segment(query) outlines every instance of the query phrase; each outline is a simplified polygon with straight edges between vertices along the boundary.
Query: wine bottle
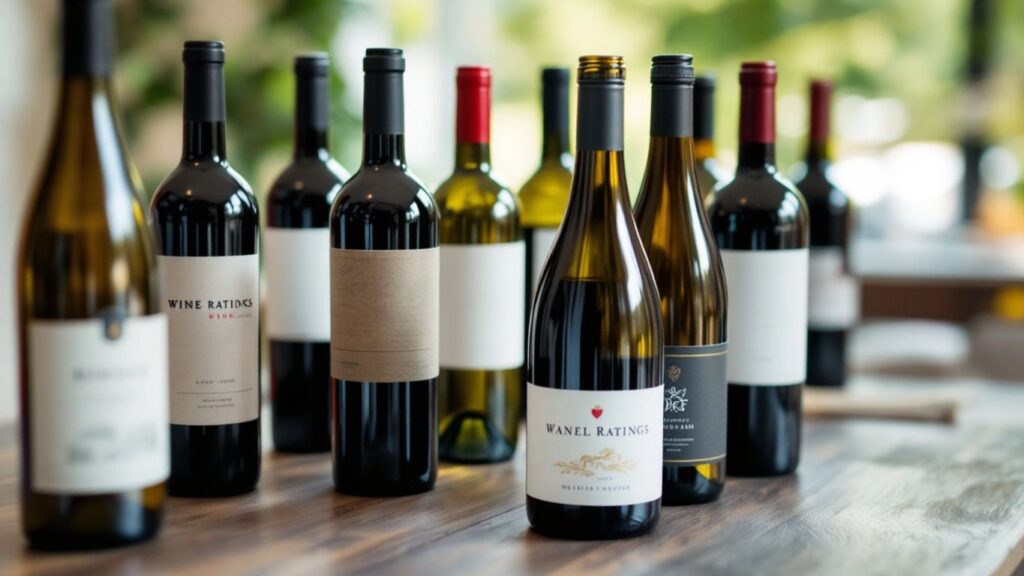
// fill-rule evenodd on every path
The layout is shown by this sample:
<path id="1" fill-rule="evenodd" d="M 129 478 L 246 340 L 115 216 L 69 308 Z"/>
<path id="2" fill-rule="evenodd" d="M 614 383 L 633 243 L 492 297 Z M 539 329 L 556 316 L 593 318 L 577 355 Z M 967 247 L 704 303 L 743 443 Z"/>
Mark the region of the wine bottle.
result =
<path id="1" fill-rule="evenodd" d="M 696 165 L 696 172 L 699 188 L 704 198 L 708 198 L 713 194 L 715 187 L 726 179 L 722 174 L 716 158 L 716 150 L 714 140 L 714 105 L 715 77 L 708 75 L 697 76 L 694 84 L 693 107 L 694 129 L 693 133 Z"/>
<path id="2" fill-rule="evenodd" d="M 438 209 L 433 197 L 408 170 L 405 156 L 403 77 L 406 62 L 400 49 L 371 47 L 364 56 L 363 151 L 362 166 L 343 187 L 331 209 L 331 320 L 332 438 L 334 486 L 338 491 L 362 495 L 400 495 L 431 490 L 437 475 L 437 378 L 439 374 L 439 286 Z"/>
<path id="3" fill-rule="evenodd" d="M 295 57 L 294 66 L 296 84 L 294 152 L 292 162 L 274 182 L 267 200 L 267 226 L 263 234 L 264 262 L 267 293 L 267 335 L 269 340 L 273 438 L 276 449 L 285 452 L 322 452 L 330 449 L 330 316 L 324 313 L 330 302 L 330 242 L 329 219 L 331 205 L 349 175 L 331 156 L 328 148 L 329 106 L 329 61 L 325 53 Z"/>
<path id="4" fill-rule="evenodd" d="M 442 459 L 459 462 L 495 462 L 512 458 L 517 442 L 524 349 L 525 283 L 525 248 L 519 225 L 519 208 L 516 196 L 492 177 L 490 155 L 490 69 L 482 67 L 460 67 L 457 72 L 456 164 L 454 174 L 437 189 L 436 198 L 440 213 L 440 374 L 439 381 L 440 421 L 439 455 Z"/>
<path id="5" fill-rule="evenodd" d="M 572 156 L 569 150 L 569 70 L 565 68 L 544 68 L 541 75 L 542 85 L 542 106 L 543 128 L 542 153 L 540 167 L 522 187 L 519 193 L 526 251 L 525 305 L 524 324 L 528 331 L 529 316 L 539 277 L 569 202 L 569 192 L 572 180 Z M 524 378 L 520 391 L 521 397 L 525 398 L 526 382 Z M 522 412 L 525 416 L 526 402 L 521 402 Z"/>
<path id="6" fill-rule="evenodd" d="M 738 167 L 734 179 L 717 190 L 707 211 L 720 253 L 728 285 L 728 319 L 729 353 L 727 358 L 728 400 L 727 466 L 730 474 L 744 476 L 767 476 L 791 473 L 798 467 L 801 431 L 801 396 L 806 370 L 808 263 L 808 215 L 805 201 L 793 185 L 778 173 L 775 163 L 775 88 L 777 74 L 774 62 L 743 63 L 740 73 L 741 99 Z"/>
<path id="7" fill-rule="evenodd" d="M 662 502 L 667 505 L 708 502 L 717 499 L 725 483 L 727 393 L 726 370 L 726 294 L 725 275 L 703 206 L 694 158 L 694 78 L 691 55 L 664 55 L 653 57 L 651 75 L 652 93 L 649 155 L 640 194 L 635 210 L 638 230 L 652 268 L 660 297 L 664 336 L 665 378 Z"/>
<path id="8" fill-rule="evenodd" d="M 184 44 L 184 119 L 182 161 L 161 184 L 152 198 L 150 210 L 161 246 L 159 259 L 164 308 L 170 325 L 171 441 L 170 494 L 181 496 L 224 496 L 254 490 L 260 474 L 259 223 L 257 202 L 245 180 L 229 166 L 226 155 L 224 85 L 223 73 L 225 54 L 221 41 L 190 41 Z"/>
<path id="9" fill-rule="evenodd" d="M 572 180 L 572 156 L 569 150 L 569 70 L 565 68 L 544 68 L 542 72 L 542 106 L 543 128 L 542 153 L 540 167 L 523 186 L 519 193 L 519 198 L 522 205 L 522 220 L 527 249 L 527 307 L 531 302 L 540 274 L 568 205 L 570 188 Z"/>
<path id="10" fill-rule="evenodd" d="M 857 322 L 859 315 L 859 284 L 850 273 L 849 258 L 849 239 L 853 226 L 853 210 L 849 198 L 831 182 L 828 176 L 831 163 L 831 152 L 829 143 L 831 83 L 816 80 L 810 86 L 810 135 L 803 164 L 797 169 L 796 186 L 806 199 L 811 221 L 810 243 L 807 372 L 807 385 L 843 386 L 846 376 L 846 347 L 847 333 Z"/>
<path id="11" fill-rule="evenodd" d="M 621 56 L 583 56 L 578 71 L 577 155 L 568 210 L 541 275 L 532 312 L 528 360 L 527 477 L 527 515 L 534 530 L 549 536 L 579 539 L 607 539 L 641 534 L 655 527 L 660 516 L 663 384 L 662 323 L 657 289 L 632 216 L 623 161 L 623 95 L 625 70 Z"/>
<path id="12" fill-rule="evenodd" d="M 125 148 L 111 89 L 113 38 L 112 0 L 65 0 L 63 7 L 63 67 L 57 121 L 43 173 L 33 195 L 21 239 L 18 269 L 18 299 L 21 376 L 21 516 L 23 530 L 31 547 L 43 549 L 80 549 L 106 547 L 146 540 L 157 533 L 161 522 L 168 474 L 167 321 L 160 311 L 155 256 L 149 230 L 139 198 L 140 181 Z"/>

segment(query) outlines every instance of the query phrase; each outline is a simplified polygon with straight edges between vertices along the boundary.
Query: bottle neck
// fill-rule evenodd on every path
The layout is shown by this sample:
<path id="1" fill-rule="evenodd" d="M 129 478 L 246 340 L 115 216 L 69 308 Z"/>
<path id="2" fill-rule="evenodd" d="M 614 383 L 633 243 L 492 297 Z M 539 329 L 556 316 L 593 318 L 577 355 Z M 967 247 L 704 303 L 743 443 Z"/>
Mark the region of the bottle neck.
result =
<path id="1" fill-rule="evenodd" d="M 700 201 L 693 182 L 693 176 L 696 172 L 693 145 L 694 126 L 693 109 L 694 91 L 692 85 L 654 83 L 652 89 L 650 133 L 651 138 L 645 178 L 665 178 L 667 182 L 663 189 L 683 196 L 675 199 L 690 205 L 697 205 Z"/>
<path id="2" fill-rule="evenodd" d="M 184 117 L 183 160 L 192 162 L 206 160 L 221 162 L 226 161 L 226 117 L 223 67 L 223 63 L 198 62 L 185 64 L 184 97 Z"/>
<path id="3" fill-rule="evenodd" d="M 184 122 L 183 149 L 182 160 L 187 162 L 208 161 L 222 162 L 227 160 L 226 149 L 225 124 L 223 121 L 218 122 L 204 121 L 189 121 Z"/>
<path id="4" fill-rule="evenodd" d="M 123 153 L 115 111 L 112 84 L 114 33 L 111 0 L 93 0 L 89 1 L 67 1 L 63 2 L 62 59 L 62 75 L 58 98 L 58 120 L 55 126 L 55 146 L 64 148 L 69 155 Z M 115 141 L 117 146 L 98 146 L 95 141 Z"/>
<path id="5" fill-rule="evenodd" d="M 599 214 L 602 219 L 616 218 L 618 214 L 631 214 L 631 206 L 625 174 L 624 156 L 622 150 L 580 150 L 575 159 L 573 187 L 570 193 L 570 199 L 566 219 L 570 214 L 587 219 Z"/>
<path id="6" fill-rule="evenodd" d="M 694 138 L 699 156 L 702 144 L 706 143 L 705 147 L 710 147 L 712 157 L 714 153 L 714 85 L 704 82 L 694 88 L 693 110 L 694 118 Z"/>
<path id="7" fill-rule="evenodd" d="M 827 141 L 812 141 L 808 142 L 807 148 L 805 154 L 805 162 L 808 167 L 817 167 L 826 168 L 831 162 L 832 155 L 831 152 L 831 144 Z"/>
<path id="8" fill-rule="evenodd" d="M 603 82 L 580 83 L 578 93 L 577 130 L 576 140 L 579 153 L 602 151 L 618 151 L 620 158 L 623 147 L 623 85 Z"/>
<path id="9" fill-rule="evenodd" d="M 817 166 L 827 166 L 831 159 L 830 130 L 831 86 L 826 84 L 814 83 L 811 88 L 810 103 L 809 136 L 805 158 L 806 163 L 809 168 Z"/>
<path id="10" fill-rule="evenodd" d="M 486 172 L 490 170 L 490 86 L 489 79 L 485 82 L 477 78 L 459 79 L 457 81 L 455 169 L 466 171 L 481 171 Z"/>
<path id="11" fill-rule="evenodd" d="M 775 143 L 741 142 L 738 147 L 738 159 L 737 166 L 738 170 L 756 170 L 773 172 L 776 170 L 775 149 Z"/>
<path id="12" fill-rule="evenodd" d="M 326 159 L 329 154 L 328 134 L 329 128 L 329 93 L 328 89 L 329 79 L 327 74 L 315 73 L 301 73 L 297 75 L 295 112 L 294 159 Z"/>
<path id="13" fill-rule="evenodd" d="M 773 85 L 759 84 L 751 84 L 741 86 L 740 135 L 739 139 L 738 168 L 775 171 L 775 89 Z"/>
<path id="14" fill-rule="evenodd" d="M 63 40 L 63 76 L 65 80 L 72 78 L 108 79 L 112 72 L 112 56 L 114 44 L 111 0 L 93 0 L 89 1 L 64 1 Z"/>
<path id="15" fill-rule="evenodd" d="M 568 82 L 563 79 L 544 80 L 542 92 L 543 139 L 542 144 L 542 162 L 561 162 L 569 153 L 569 115 Z"/>
<path id="16" fill-rule="evenodd" d="M 370 166 L 390 164 L 404 168 L 406 164 L 404 140 L 404 134 L 364 134 L 363 157 L 363 166 Z"/>
<path id="17" fill-rule="evenodd" d="M 689 136 L 683 137 L 651 136 L 648 157 L 644 180 L 654 179 L 653 184 L 661 187 L 661 194 L 672 194 L 671 202 L 681 202 L 688 206 L 703 206 L 701 196 L 696 185 L 696 168 L 693 138 Z M 662 186 L 655 182 L 661 180 Z"/>
<path id="18" fill-rule="evenodd" d="M 569 212 L 588 219 L 597 213 L 607 219 L 616 217 L 616 213 L 630 213 L 630 208 L 623 153 L 623 84 L 601 83 L 580 83 L 578 92 L 577 129 L 578 150 L 575 165 Z"/>
<path id="19" fill-rule="evenodd" d="M 406 167 L 404 140 L 404 90 L 402 73 L 394 71 L 366 71 L 364 86 L 363 123 L 364 140 L 363 166 L 390 164 Z"/>
<path id="20" fill-rule="evenodd" d="M 490 147 L 489 143 L 461 142 L 456 143 L 455 162 L 456 170 L 489 172 L 491 168 L 490 155 Z"/>
<path id="21" fill-rule="evenodd" d="M 709 139 L 694 139 L 694 149 L 696 161 L 701 162 L 715 158 L 716 152 L 714 141 Z"/>
<path id="22" fill-rule="evenodd" d="M 550 162 L 557 163 L 562 163 L 570 154 L 568 138 L 568 127 L 564 133 L 555 133 L 545 132 L 542 141 L 542 163 Z"/>

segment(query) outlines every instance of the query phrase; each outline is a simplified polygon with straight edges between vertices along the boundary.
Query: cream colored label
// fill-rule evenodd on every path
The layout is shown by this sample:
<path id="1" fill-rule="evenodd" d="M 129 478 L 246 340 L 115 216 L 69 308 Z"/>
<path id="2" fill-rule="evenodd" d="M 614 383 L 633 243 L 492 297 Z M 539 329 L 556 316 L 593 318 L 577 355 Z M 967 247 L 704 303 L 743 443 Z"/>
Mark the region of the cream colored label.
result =
<path id="1" fill-rule="evenodd" d="M 650 502 L 661 498 L 664 385 L 635 390 L 603 391 L 586 391 L 548 388 L 529 383 L 527 387 L 527 461 L 526 494 L 551 503 L 587 506 L 619 506 Z"/>
<path id="2" fill-rule="evenodd" d="M 845 272 L 843 250 L 837 247 L 819 247 L 810 249 L 809 270 L 809 304 L 808 321 L 810 329 L 849 329 L 857 323 L 860 313 L 860 292 L 858 280 Z"/>
<path id="3" fill-rule="evenodd" d="M 71 320 L 32 320 L 28 328 L 28 359 L 31 441 L 31 489 L 42 493 L 97 494 L 135 490 L 163 482 L 169 474 L 168 411 L 167 396 L 168 376 L 167 319 L 162 313 L 148 316 L 129 317 L 109 326 L 103 319 Z"/>
<path id="4" fill-rule="evenodd" d="M 329 273 L 330 234 L 328 228 L 295 229 L 291 228 L 263 228 L 264 267 L 267 293 L 266 326 L 267 335 L 272 340 L 299 342 L 327 342 L 330 337 L 330 317 L 328 313 L 330 284 Z"/>
<path id="5" fill-rule="evenodd" d="M 720 250 L 728 287 L 728 324 L 729 352 L 727 356 L 727 376 L 730 384 L 778 386 L 802 384 L 806 378 L 807 318 L 808 308 L 808 249 L 786 250 Z"/>
<path id="6" fill-rule="evenodd" d="M 259 414 L 259 255 L 199 257 L 159 256 L 163 293 L 162 303 L 170 323 L 170 343 L 171 423 L 182 425 L 216 425 L 233 424 L 255 420 Z"/>
<path id="7" fill-rule="evenodd" d="M 516 242 L 476 245 L 445 244 L 441 246 L 441 279 L 440 302 L 441 321 L 440 340 L 440 363 L 444 368 L 461 369 L 499 370 L 517 368 L 523 365 L 524 342 L 525 270 L 525 242 Z"/>
<path id="8" fill-rule="evenodd" d="M 331 248 L 331 376 L 336 379 L 365 382 L 395 382 L 416 381 L 436 378 L 439 373 L 439 301 L 440 267 L 439 248 L 415 250 L 351 250 Z"/>

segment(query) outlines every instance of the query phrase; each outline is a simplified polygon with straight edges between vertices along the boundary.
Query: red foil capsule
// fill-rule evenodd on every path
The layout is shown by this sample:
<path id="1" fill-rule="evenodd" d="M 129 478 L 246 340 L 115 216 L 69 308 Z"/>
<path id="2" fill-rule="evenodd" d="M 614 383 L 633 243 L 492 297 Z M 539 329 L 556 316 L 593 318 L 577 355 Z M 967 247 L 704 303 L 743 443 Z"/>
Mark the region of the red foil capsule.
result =
<path id="1" fill-rule="evenodd" d="M 822 80 L 814 80 L 810 88 L 810 107 L 811 111 L 810 124 L 810 141 L 816 143 L 825 143 L 829 140 L 830 128 L 830 104 L 833 88 L 830 82 Z"/>
<path id="2" fill-rule="evenodd" d="M 456 135 L 457 143 L 489 143 L 490 137 L 491 71 L 486 67 L 458 67 L 456 80 L 457 86 Z"/>
<path id="3" fill-rule="evenodd" d="M 775 63 L 770 61 L 765 62 L 747 62 L 742 64 L 739 76 L 741 88 L 740 143 L 775 143 L 775 89 L 777 74 Z"/>

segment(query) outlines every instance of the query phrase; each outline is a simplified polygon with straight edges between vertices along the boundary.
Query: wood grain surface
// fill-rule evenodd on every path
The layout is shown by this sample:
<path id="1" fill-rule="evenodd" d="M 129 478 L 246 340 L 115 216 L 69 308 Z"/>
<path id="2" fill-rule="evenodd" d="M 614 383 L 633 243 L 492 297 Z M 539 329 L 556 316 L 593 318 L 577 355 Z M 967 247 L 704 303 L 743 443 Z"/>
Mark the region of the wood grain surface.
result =
<path id="1" fill-rule="evenodd" d="M 152 542 L 132 547 L 92 553 L 46 554 L 26 550 L 19 526 L 16 438 L 11 428 L 0 429 L 0 574 L 116 574 L 175 573 L 201 575 L 367 573 L 396 574 L 768 574 L 1012 574 L 1024 558 L 1024 387 L 962 380 L 948 382 L 872 379 L 856 379 L 856 390 L 937 390 L 960 399 L 962 410 L 955 425 L 871 420 L 825 420 L 806 423 L 803 460 L 796 476 L 771 479 L 729 479 L 721 501 L 696 507 L 665 508 L 660 525 L 648 537 L 612 542 L 566 542 L 546 539 L 530 532 L 524 510 L 525 471 L 522 450 L 512 463 L 489 466 L 443 466 L 436 490 L 428 494 L 394 499 L 356 498 L 332 492 L 329 457 L 266 454 L 264 476 L 256 493 L 233 498 L 204 500 L 170 499 L 163 532 Z"/>

